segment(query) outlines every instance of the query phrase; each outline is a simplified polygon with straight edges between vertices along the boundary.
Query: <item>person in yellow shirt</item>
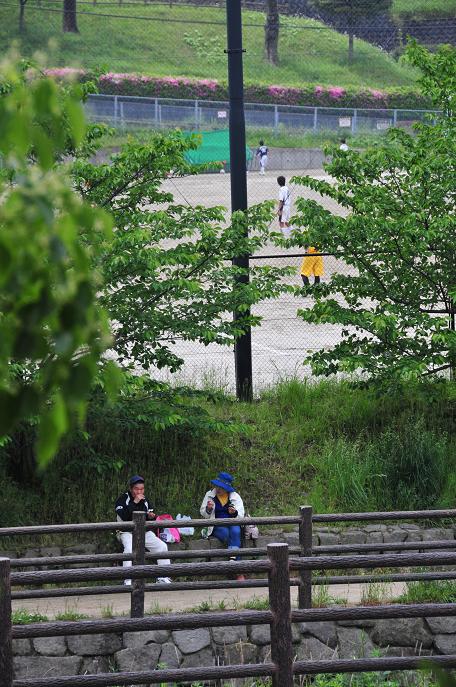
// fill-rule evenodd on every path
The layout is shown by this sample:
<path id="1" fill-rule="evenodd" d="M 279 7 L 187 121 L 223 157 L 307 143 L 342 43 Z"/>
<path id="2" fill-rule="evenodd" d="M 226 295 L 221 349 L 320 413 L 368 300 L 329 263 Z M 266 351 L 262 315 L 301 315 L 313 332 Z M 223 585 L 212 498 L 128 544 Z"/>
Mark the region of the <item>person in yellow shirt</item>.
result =
<path id="1" fill-rule="evenodd" d="M 324 271 L 323 258 L 315 247 L 311 246 L 306 246 L 306 254 L 303 259 L 300 272 L 304 286 L 310 285 L 310 276 L 314 275 L 314 285 L 319 284 Z"/>

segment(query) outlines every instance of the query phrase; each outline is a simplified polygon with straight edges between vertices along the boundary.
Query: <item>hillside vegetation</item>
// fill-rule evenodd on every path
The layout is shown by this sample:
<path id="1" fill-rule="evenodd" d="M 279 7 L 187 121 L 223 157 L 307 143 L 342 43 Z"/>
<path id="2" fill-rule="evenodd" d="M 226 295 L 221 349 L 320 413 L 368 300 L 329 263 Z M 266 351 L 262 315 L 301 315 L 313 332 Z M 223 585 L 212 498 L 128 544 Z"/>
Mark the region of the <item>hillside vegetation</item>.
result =
<path id="1" fill-rule="evenodd" d="M 29 0 L 25 9 L 26 32 L 21 36 L 18 32 L 18 9 L 12 4 L 0 5 L 0 41 L 3 47 L 17 40 L 22 54 L 30 55 L 39 50 L 49 52 L 50 39 L 55 43 L 48 62 L 53 66 L 100 67 L 113 72 L 139 72 L 156 76 L 181 76 L 227 80 L 226 56 L 223 51 L 226 46 L 225 11 L 219 8 L 173 7 L 136 4 L 132 5 L 78 3 L 79 11 L 78 20 L 79 34 L 61 34 L 61 6 L 50 0 L 43 0 L 38 7 L 37 0 Z M 347 55 L 347 37 L 313 20 L 283 17 L 279 46 L 280 65 L 275 67 L 266 63 L 263 56 L 264 17 L 262 13 L 244 11 L 245 75 L 246 82 L 298 86 L 307 81 L 324 85 L 389 87 L 414 85 L 414 70 L 395 61 L 384 52 L 364 41 L 355 40 L 355 62 L 349 66 Z"/>
<path id="2" fill-rule="evenodd" d="M 114 498 L 124 489 L 129 474 L 144 474 L 158 512 L 197 514 L 210 479 L 220 470 L 231 471 L 252 515 L 296 513 L 299 505 L 309 502 L 317 512 L 417 509 L 456 505 L 456 385 L 439 383 L 384 395 L 343 383 L 321 382 L 313 385 L 291 380 L 272 388 L 251 404 L 239 403 L 225 395 L 213 394 L 213 402 L 204 402 L 187 425 L 159 432 L 153 429 L 154 405 L 125 398 L 112 407 L 99 398 L 91 402 L 86 433 L 78 432 L 67 438 L 57 457 L 42 475 L 34 472 L 33 428 L 27 427 L 16 433 L 11 443 L 0 450 L 0 477 L 7 486 L 0 504 L 0 522 L 3 526 L 47 522 L 105 521 L 112 519 Z M 212 427 L 205 425 L 204 410 L 212 416 Z"/>
<path id="3" fill-rule="evenodd" d="M 392 13 L 394 17 L 403 17 L 405 16 L 416 19 L 425 18 L 429 19 L 435 17 L 449 17 L 456 18 L 456 0 L 393 0 Z"/>

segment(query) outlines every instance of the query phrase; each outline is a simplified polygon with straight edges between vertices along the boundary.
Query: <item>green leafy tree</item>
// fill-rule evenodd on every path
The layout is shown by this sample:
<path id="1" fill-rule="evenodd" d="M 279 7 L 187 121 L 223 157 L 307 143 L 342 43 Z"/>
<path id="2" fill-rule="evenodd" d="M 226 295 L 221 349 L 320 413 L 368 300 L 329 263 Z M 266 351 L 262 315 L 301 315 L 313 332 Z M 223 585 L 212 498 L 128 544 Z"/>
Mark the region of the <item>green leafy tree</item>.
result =
<path id="1" fill-rule="evenodd" d="M 173 179 L 196 171 L 185 159 L 185 151 L 197 145 L 197 141 L 186 139 L 179 133 L 152 136 L 149 145 L 129 144 L 107 164 L 98 166 L 80 160 L 74 167 L 75 182 L 82 195 L 93 204 L 110 210 L 116 227 L 113 241 L 109 244 L 98 262 L 106 285 L 101 298 L 113 321 L 114 338 L 113 347 L 122 366 L 134 365 L 144 370 L 167 367 L 173 373 L 182 366 L 184 360 L 172 350 L 177 340 L 230 345 L 250 326 L 259 325 L 260 317 L 247 313 L 249 307 L 266 298 L 277 296 L 286 288 L 279 279 L 287 270 L 264 267 L 252 268 L 249 283 L 234 283 L 243 270 L 231 264 L 233 256 L 254 253 L 268 240 L 271 215 L 270 204 L 251 208 L 248 214 L 251 238 L 244 237 L 244 217 L 241 212 L 235 215 L 226 227 L 224 208 L 176 204 L 172 191 L 176 185 Z M 235 310 L 245 314 L 233 321 L 231 313 Z"/>
<path id="2" fill-rule="evenodd" d="M 85 131 L 79 87 L 60 88 L 51 80 L 14 58 L 0 65 L 0 154 L 2 161 L 0 187 L 0 436 L 10 433 L 21 419 L 35 415 L 39 417 L 38 454 L 41 463 L 46 462 L 55 452 L 60 438 L 70 425 L 73 417 L 83 415 L 88 394 L 97 369 L 97 362 L 110 341 L 107 317 L 96 296 L 101 284 L 99 272 L 92 268 L 98 246 L 107 243 L 111 227 L 109 215 L 85 202 L 73 190 L 71 180 L 57 161 L 69 149 L 78 147 L 84 139 Z"/>
<path id="3" fill-rule="evenodd" d="M 341 214 L 334 214 L 314 200 L 297 199 L 299 224 L 307 229 L 296 239 L 301 245 L 310 244 L 341 255 L 346 264 L 352 267 L 351 274 L 332 273 L 327 282 L 314 289 L 315 306 L 299 311 L 302 318 L 309 323 L 331 323 L 342 327 L 342 341 L 331 349 L 319 351 L 309 358 L 316 374 L 362 371 L 372 378 L 396 379 L 428 375 L 456 369 L 455 311 L 456 307 L 456 190 L 456 49 L 450 46 L 442 47 L 434 55 L 412 42 L 407 51 L 408 60 L 422 71 L 421 85 L 424 91 L 443 112 L 432 120 L 416 125 L 413 133 L 391 129 L 383 143 L 364 152 L 332 150 L 333 159 L 326 167 L 334 182 L 303 177 L 294 180 L 339 203 Z"/>
<path id="4" fill-rule="evenodd" d="M 248 219 L 253 238 L 244 238 L 245 216 L 239 212 L 227 227 L 223 208 L 192 207 L 175 203 L 172 193 L 162 188 L 164 182 L 174 184 L 171 177 L 196 172 L 185 160 L 185 151 L 197 144 L 179 134 L 153 137 L 147 146 L 130 144 L 107 165 L 96 166 L 87 162 L 103 130 L 98 127 L 85 128 L 81 108 L 84 91 L 72 85 L 59 86 L 37 73 L 16 68 L 3 75 L 0 120 L 4 134 L 0 146 L 3 158 L 0 217 L 0 259 L 5 267 L 0 278 L 1 317 L 0 324 L 2 383 L 0 390 L 1 435 L 11 432 L 20 420 L 39 415 L 38 455 L 42 463 L 50 458 L 74 416 L 83 416 L 86 398 L 99 371 L 99 358 L 111 342 L 122 366 L 145 370 L 153 366 L 176 371 L 184 362 L 172 349 L 177 339 L 231 345 L 248 327 L 258 324 L 261 318 L 247 313 L 250 306 L 283 290 L 280 279 L 287 269 L 254 268 L 247 283 L 238 284 L 242 269 L 231 265 L 232 256 L 256 251 L 268 239 L 271 204 L 249 210 Z M 150 383 L 147 389 L 158 427 L 187 422 L 189 416 L 198 416 L 192 408 L 182 415 L 182 389 L 173 394 L 164 384 Z M 100 382 L 107 391 L 118 382 L 115 365 L 103 365 L 108 371 Z M 232 310 L 246 313 L 232 322 Z M 115 226 L 113 237 L 109 230 L 113 222 Z"/>
<path id="5" fill-rule="evenodd" d="M 348 49 L 348 56 L 349 62 L 353 62 L 354 50 L 354 35 L 356 31 L 356 23 L 362 18 L 368 17 L 390 11 L 392 0 L 311 0 L 312 6 L 318 11 L 322 12 L 325 18 L 332 15 L 338 19 L 344 21 L 349 40 Z"/>

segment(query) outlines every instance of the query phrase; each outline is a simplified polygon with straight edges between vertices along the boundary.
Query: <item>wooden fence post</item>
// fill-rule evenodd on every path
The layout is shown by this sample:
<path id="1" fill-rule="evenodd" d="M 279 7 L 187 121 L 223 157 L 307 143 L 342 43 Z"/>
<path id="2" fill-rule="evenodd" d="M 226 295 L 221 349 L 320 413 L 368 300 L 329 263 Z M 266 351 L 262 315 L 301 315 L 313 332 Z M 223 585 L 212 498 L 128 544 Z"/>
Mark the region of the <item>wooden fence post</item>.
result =
<path id="1" fill-rule="evenodd" d="M 145 523 L 146 515 L 144 511 L 134 511 L 132 516 L 134 525 L 132 546 L 133 550 L 133 565 L 145 565 Z M 131 606 L 131 618 L 144 617 L 144 599 L 145 593 L 144 591 L 145 583 L 144 579 L 132 579 Z"/>
<path id="2" fill-rule="evenodd" d="M 312 556 L 312 506 L 300 506 L 300 513 L 299 535 L 300 549 L 301 547 L 300 555 L 304 557 L 308 557 Z M 301 583 L 298 589 L 298 605 L 300 609 L 308 608 L 312 608 L 312 571 L 303 569 L 300 572 Z"/>
<path id="3" fill-rule="evenodd" d="M 0 674 L 3 687 L 12 687 L 13 683 L 13 666 L 12 643 L 11 604 L 10 564 L 9 558 L 0 558 Z"/>
<path id="4" fill-rule="evenodd" d="M 277 670 L 272 679 L 272 687 L 293 687 L 293 661 L 290 590 L 288 558 L 288 545 L 283 543 L 269 544 L 267 547 L 269 559 L 273 567 L 268 574 L 269 582 L 269 599 L 272 616 L 271 627 L 271 653 L 272 661 L 277 665 Z"/>

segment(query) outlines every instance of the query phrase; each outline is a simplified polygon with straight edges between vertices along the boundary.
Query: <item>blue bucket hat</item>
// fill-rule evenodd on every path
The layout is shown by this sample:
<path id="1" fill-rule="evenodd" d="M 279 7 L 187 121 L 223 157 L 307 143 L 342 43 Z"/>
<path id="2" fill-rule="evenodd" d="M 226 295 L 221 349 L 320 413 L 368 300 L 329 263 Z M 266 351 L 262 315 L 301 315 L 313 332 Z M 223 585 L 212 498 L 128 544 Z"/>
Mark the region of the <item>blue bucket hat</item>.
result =
<path id="1" fill-rule="evenodd" d="M 226 472 L 220 472 L 215 479 L 211 480 L 211 484 L 223 488 L 226 492 L 230 493 L 236 491 L 232 483 L 234 480 L 233 476 Z"/>
<path id="2" fill-rule="evenodd" d="M 145 481 L 143 477 L 139 475 L 133 475 L 129 480 L 129 486 L 133 486 L 139 483 L 144 483 L 144 481 Z"/>

